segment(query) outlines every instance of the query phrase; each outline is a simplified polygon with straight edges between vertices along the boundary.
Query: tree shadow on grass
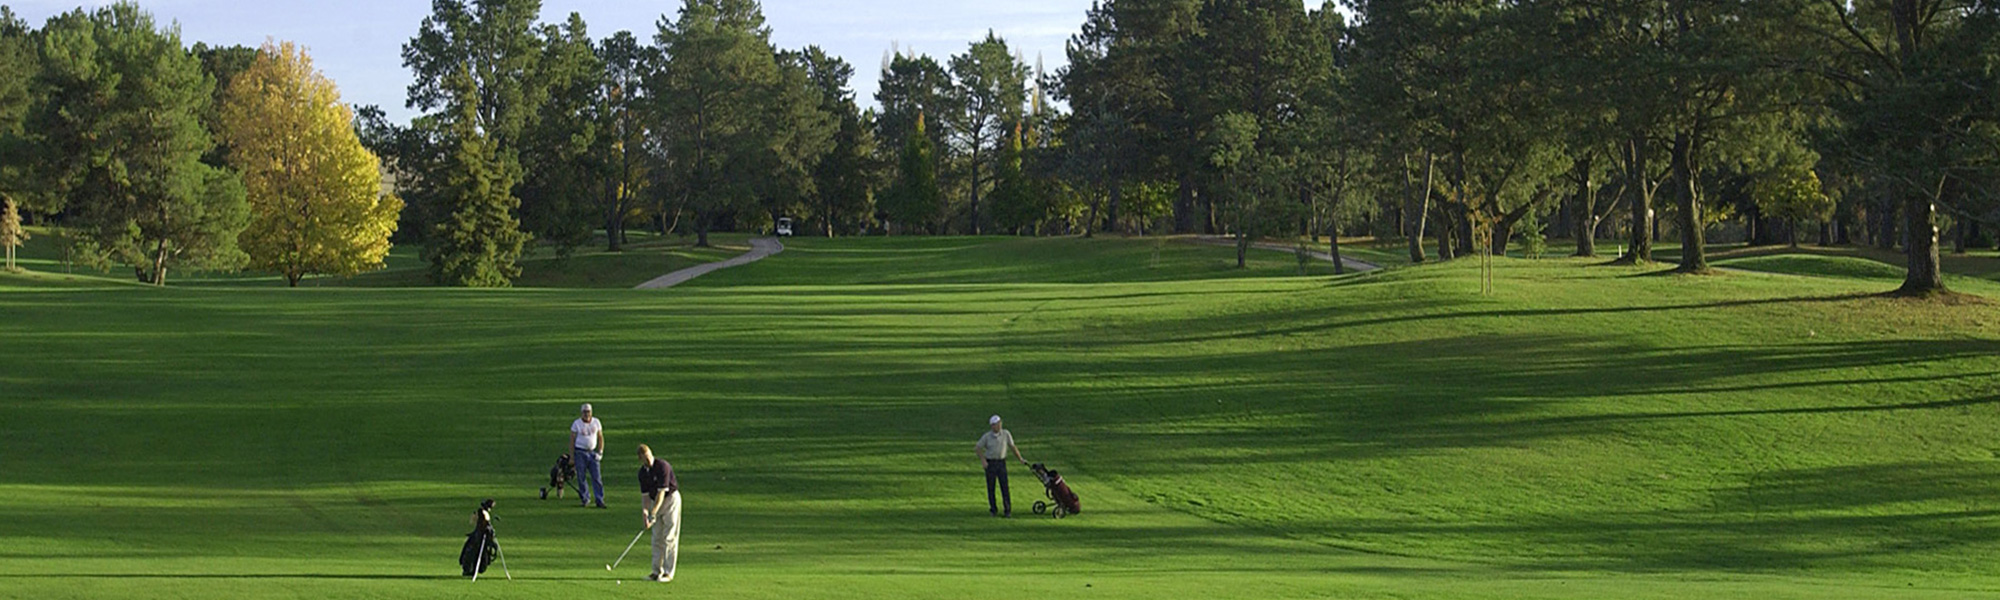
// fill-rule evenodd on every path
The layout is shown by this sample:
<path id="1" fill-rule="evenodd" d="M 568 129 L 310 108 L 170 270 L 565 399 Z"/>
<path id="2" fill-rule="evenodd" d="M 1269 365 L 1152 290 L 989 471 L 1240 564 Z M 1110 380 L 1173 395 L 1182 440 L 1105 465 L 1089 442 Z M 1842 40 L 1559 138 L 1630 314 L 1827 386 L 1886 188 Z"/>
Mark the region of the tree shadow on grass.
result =
<path id="1" fill-rule="evenodd" d="M 1559 516 L 1525 516 L 1504 522 L 1474 521 L 1453 523 L 1359 519 L 1321 523 L 1313 529 L 1332 545 L 1389 543 L 1417 545 L 1442 541 L 1472 549 L 1466 560 L 1526 570 L 1662 573 L 1701 571 L 1760 573 L 1827 571 L 1851 572 L 1901 568 L 1913 552 L 1933 556 L 1932 569 L 1963 574 L 1984 572 L 1985 549 L 2000 531 L 2000 509 L 1991 508 L 1989 499 L 2000 493 L 2000 468 L 1984 462 L 1922 462 L 1780 470 L 1763 473 L 1744 486 L 1716 490 L 1714 507 L 1693 511 L 1591 511 Z"/>

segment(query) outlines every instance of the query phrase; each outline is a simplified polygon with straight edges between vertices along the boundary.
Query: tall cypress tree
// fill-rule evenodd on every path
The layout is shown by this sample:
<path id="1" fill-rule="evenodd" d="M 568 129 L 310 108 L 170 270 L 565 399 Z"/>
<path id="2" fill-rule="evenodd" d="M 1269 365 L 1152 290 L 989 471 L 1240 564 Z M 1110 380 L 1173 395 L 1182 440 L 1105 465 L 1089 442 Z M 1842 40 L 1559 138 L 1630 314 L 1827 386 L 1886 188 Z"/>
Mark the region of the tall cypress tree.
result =
<path id="1" fill-rule="evenodd" d="M 891 224 L 900 227 L 906 232 L 926 230 L 935 224 L 941 212 L 942 194 L 938 186 L 936 157 L 924 117 L 920 113 L 916 118 L 914 131 L 904 136 L 905 140 L 898 164 L 897 179 L 882 201 L 882 208 Z"/>

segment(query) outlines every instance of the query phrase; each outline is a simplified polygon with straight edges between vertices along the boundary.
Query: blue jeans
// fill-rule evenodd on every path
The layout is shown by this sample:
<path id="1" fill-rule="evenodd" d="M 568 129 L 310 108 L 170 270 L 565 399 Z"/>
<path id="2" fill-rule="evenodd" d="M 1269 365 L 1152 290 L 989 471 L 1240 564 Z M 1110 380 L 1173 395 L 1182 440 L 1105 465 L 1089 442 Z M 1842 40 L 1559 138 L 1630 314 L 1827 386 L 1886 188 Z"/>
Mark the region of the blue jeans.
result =
<path id="1" fill-rule="evenodd" d="M 601 457 L 598 453 L 581 449 L 574 449 L 573 453 L 575 457 L 574 461 L 577 473 L 578 496 L 580 501 L 585 505 L 590 504 L 591 496 L 586 494 L 586 487 L 594 491 L 594 499 L 597 504 L 603 504 L 604 492 L 600 467 Z"/>

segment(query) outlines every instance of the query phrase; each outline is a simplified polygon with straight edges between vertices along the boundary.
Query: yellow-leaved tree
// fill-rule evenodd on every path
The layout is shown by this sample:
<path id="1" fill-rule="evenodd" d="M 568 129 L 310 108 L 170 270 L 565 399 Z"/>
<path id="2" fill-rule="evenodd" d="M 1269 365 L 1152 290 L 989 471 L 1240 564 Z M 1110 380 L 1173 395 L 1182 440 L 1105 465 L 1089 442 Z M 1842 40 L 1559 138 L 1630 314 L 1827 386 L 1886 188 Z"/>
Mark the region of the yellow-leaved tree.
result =
<path id="1" fill-rule="evenodd" d="M 382 190 L 379 159 L 361 144 L 352 126 L 353 112 L 343 103 L 333 82 L 313 68 L 309 55 L 292 43 L 265 43 L 253 64 L 231 82 L 222 106 L 222 138 L 229 147 L 228 161 L 241 172 L 251 210 L 251 221 L 238 243 L 249 254 L 252 268 L 280 273 L 295 287 L 307 275 L 319 274 L 348 276 L 383 267 L 403 202 Z"/>

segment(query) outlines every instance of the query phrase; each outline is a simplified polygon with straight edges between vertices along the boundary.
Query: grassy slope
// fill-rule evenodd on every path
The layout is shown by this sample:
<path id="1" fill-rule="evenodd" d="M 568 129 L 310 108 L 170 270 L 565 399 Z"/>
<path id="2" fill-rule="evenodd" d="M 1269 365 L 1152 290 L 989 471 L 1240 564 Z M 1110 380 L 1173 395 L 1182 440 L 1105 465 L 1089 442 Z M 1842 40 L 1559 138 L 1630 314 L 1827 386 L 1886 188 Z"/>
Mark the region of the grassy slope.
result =
<path id="1" fill-rule="evenodd" d="M 704 263 L 722 260 L 748 250 L 748 235 L 720 234 L 714 236 L 714 248 L 694 248 L 692 238 L 663 237 L 635 232 L 623 253 L 604 252 L 601 237 L 563 258 L 548 246 L 531 246 L 521 262 L 522 274 L 514 286 L 534 288 L 631 288 L 665 273 Z M 300 283 L 305 287 L 425 287 L 431 285 L 419 244 L 403 244 L 392 249 L 383 269 L 351 277 L 312 277 Z M 45 274 L 65 274 L 63 245 L 60 238 L 47 229 L 35 228 L 31 239 L 21 250 L 21 267 Z M 170 273 L 171 286 L 284 286 L 281 276 L 254 272 L 224 273 L 198 273 Z M 45 280 L 78 282 L 96 279 L 99 286 L 110 280 L 131 281 L 131 277 L 120 271 L 102 272 L 73 266 L 66 269 L 74 274 Z"/>
<path id="2" fill-rule="evenodd" d="M 1165 238 L 1019 238 L 999 237 L 903 238 L 873 237 L 834 239 L 798 238 L 786 240 L 786 252 L 751 269 L 721 271 L 688 284 L 697 287 L 726 287 L 742 285 L 798 284 L 802 285 L 1080 283 L 1132 282 L 1298 276 L 1298 260 L 1290 253 L 1261 250 L 1248 253 L 1249 269 L 1236 269 L 1234 249 Z M 1315 262 L 1308 266 L 1310 275 L 1331 275 L 1331 263 Z"/>
<path id="3" fill-rule="evenodd" d="M 1499 294 L 1478 297 L 1470 263 L 1347 278 L 1118 281 L 1208 276 L 1226 247 L 1169 273 L 1138 269 L 1122 244 L 855 240 L 814 244 L 675 292 L 279 290 L 20 290 L 0 296 L 0 334 L 11 350 L 0 380 L 0 436 L 10 441 L 0 492 L 0 597 L 287 597 L 661 595 L 656 585 L 607 581 L 602 568 L 636 527 L 629 457 L 609 458 L 615 511 L 586 511 L 531 499 L 576 401 L 596 402 L 616 450 L 649 441 L 677 463 L 689 492 L 683 578 L 668 593 L 745 598 L 989 597 L 993 593 L 1085 597 L 1759 598 L 2000 597 L 1986 568 L 2000 551 L 1994 374 L 2000 370 L 2000 316 L 1992 307 L 1915 304 L 1854 295 L 1882 287 L 1872 282 L 1740 274 L 1684 279 L 1572 261 L 1500 261 Z M 1008 414 L 1029 455 L 1066 469 L 1088 512 L 1065 522 L 986 519 L 968 447 L 989 412 Z M 483 496 L 499 497 L 502 539 L 519 582 L 471 585 L 450 576 L 466 513 Z M 1101 252 L 1107 268 L 1091 275 L 1014 263 Z M 866 273 L 898 249 L 923 263 Z M 853 285 L 910 282 L 935 271 L 946 285 Z M 1023 504 L 1036 486 L 1017 471 Z"/>

